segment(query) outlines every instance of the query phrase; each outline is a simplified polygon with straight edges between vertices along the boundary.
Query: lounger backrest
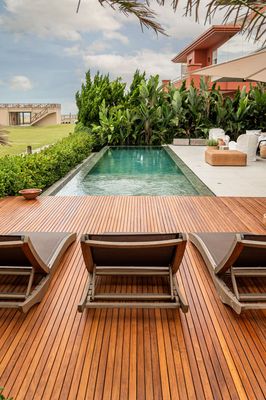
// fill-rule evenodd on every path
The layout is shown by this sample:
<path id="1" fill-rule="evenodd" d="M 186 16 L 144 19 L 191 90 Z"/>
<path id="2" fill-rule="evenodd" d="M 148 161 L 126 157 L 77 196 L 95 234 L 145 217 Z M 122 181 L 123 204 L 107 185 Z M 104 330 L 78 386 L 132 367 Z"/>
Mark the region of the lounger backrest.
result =
<path id="1" fill-rule="evenodd" d="M 234 266 L 237 267 L 247 268 L 266 267 L 266 235 L 258 235 L 244 234 L 240 236 L 244 245 L 244 246 L 236 261 L 234 262 Z"/>
<path id="2" fill-rule="evenodd" d="M 96 265 L 105 266 L 149 266 L 153 267 L 160 266 L 168 266 L 172 264 L 178 247 L 176 242 L 166 245 L 166 241 L 176 240 L 174 241 L 184 242 L 182 234 L 154 234 L 111 234 L 89 235 L 84 235 L 84 240 L 87 240 L 87 244 L 89 245 L 93 261 Z M 105 247 L 90 245 L 90 241 L 95 242 L 110 242 L 114 244 L 114 247 Z M 127 243 L 133 244 L 132 243 L 136 242 L 136 247 L 126 247 Z M 125 247 L 115 247 L 115 243 L 123 243 Z M 151 243 L 151 247 L 147 246 L 147 242 Z"/>
<path id="3" fill-rule="evenodd" d="M 23 240 L 22 236 L 0 235 L 0 266 L 29 266 L 31 265 L 23 250 Z"/>
<path id="4" fill-rule="evenodd" d="M 24 267 L 27 266 L 31 266 L 35 267 L 38 272 L 43 273 L 49 273 L 49 268 L 45 264 L 40 258 L 36 252 L 28 236 L 12 234 L 13 235 L 0 235 L 0 267 L 3 266 L 7 267 L 18 266 Z"/>

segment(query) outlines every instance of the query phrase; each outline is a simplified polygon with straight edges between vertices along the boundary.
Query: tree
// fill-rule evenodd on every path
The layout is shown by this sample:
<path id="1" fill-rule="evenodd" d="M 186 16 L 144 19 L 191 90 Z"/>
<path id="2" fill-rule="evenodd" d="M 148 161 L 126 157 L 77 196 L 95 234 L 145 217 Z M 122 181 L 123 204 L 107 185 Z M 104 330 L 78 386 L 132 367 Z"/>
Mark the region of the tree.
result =
<path id="1" fill-rule="evenodd" d="M 85 81 L 82 85 L 81 90 L 76 93 L 76 100 L 77 106 L 79 110 L 78 115 L 78 119 L 83 125 L 88 126 L 93 123 L 99 123 L 99 108 L 101 105 L 104 98 L 106 107 L 111 107 L 124 102 L 124 93 L 126 84 L 121 82 L 121 78 L 117 78 L 115 81 L 110 81 L 109 75 L 101 75 L 98 71 L 92 79 L 91 75 L 89 70 L 86 74 Z"/>
<path id="2" fill-rule="evenodd" d="M 266 8 L 264 0 L 210 0 L 206 7 L 205 22 L 212 19 L 216 11 L 222 8 L 225 12 L 223 23 L 230 21 L 233 17 L 234 24 L 240 23 L 242 27 L 242 31 L 246 33 L 248 37 L 252 37 L 256 40 L 262 39 L 266 43 Z M 143 29 L 143 26 L 153 29 L 157 33 L 167 34 L 166 33 L 162 26 L 156 20 L 156 14 L 150 7 L 149 0 L 98 0 L 101 5 L 107 5 L 127 15 L 134 15 L 139 21 Z M 186 0 L 185 14 L 186 16 L 194 14 L 196 21 L 199 21 L 199 8 L 202 4 L 204 0 Z M 175 12 L 178 6 L 179 0 L 168 0 Z M 166 0 L 156 0 L 159 5 L 163 6 L 166 4 Z M 77 11 L 78 12 L 82 0 L 78 0 Z"/>

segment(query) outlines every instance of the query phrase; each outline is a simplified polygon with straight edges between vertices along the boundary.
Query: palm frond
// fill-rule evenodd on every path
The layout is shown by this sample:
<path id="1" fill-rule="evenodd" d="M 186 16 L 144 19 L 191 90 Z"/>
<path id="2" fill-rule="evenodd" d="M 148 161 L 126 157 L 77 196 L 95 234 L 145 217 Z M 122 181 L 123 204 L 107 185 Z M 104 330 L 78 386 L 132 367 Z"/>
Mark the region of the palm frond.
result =
<path id="1" fill-rule="evenodd" d="M 260 1 L 248 0 L 211 0 L 207 8 L 205 23 L 208 18 L 211 19 L 217 11 L 221 10 L 225 12 L 224 13 L 223 24 L 231 23 L 241 25 L 241 29 L 243 33 L 247 35 L 248 38 L 252 38 L 256 41 L 261 39 L 265 44 L 266 38 L 266 11 L 265 2 Z M 201 0 L 196 0 L 197 4 Z M 198 17 L 196 14 L 196 18 L 198 21 Z"/>
<path id="2" fill-rule="evenodd" d="M 136 0 L 98 0 L 101 5 L 103 6 L 106 4 L 115 9 L 116 9 L 126 15 L 133 15 L 139 19 L 142 30 L 144 26 L 149 29 L 150 28 L 154 30 L 156 34 L 160 33 L 166 35 L 167 35 L 163 27 L 159 23 L 155 21 L 156 14 L 149 6 L 148 0 L 143 2 Z M 81 0 L 78 0 L 77 12 L 79 11 Z"/>
<path id="3" fill-rule="evenodd" d="M 211 0 L 206 7 L 202 0 L 186 0 L 185 13 L 186 16 L 194 14 L 197 23 L 200 19 L 199 12 L 201 4 L 206 9 L 205 18 L 205 22 L 211 22 L 216 12 L 222 10 L 224 13 L 224 18 L 222 22 L 225 24 L 230 22 L 234 24 L 240 24 L 242 28 L 242 32 L 246 34 L 248 38 L 254 38 L 254 40 L 262 40 L 265 45 L 266 39 L 266 5 L 264 0 Z M 138 18 L 142 28 L 145 27 L 153 29 L 158 35 L 158 33 L 166 34 L 164 29 L 156 19 L 156 14 L 150 7 L 150 0 L 98 0 L 100 4 L 104 6 L 106 4 L 115 9 L 127 15 L 133 15 Z M 163 6 L 171 2 L 171 5 L 174 11 L 176 11 L 180 0 L 156 0 L 159 5 Z M 78 12 L 81 4 L 81 0 L 78 0 L 77 11 Z"/>

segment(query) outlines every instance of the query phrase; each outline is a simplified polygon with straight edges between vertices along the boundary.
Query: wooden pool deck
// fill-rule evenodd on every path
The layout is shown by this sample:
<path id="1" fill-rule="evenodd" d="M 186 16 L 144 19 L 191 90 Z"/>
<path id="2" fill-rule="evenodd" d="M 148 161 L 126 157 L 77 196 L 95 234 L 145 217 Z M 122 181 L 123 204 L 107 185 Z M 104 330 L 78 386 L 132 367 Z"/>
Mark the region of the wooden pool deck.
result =
<path id="1" fill-rule="evenodd" d="M 5 387 L 5 395 L 13 396 L 14 400 L 49 399 L 90 399 L 137 399 L 181 399 L 235 399 L 266 399 L 266 311 L 249 311 L 239 316 L 220 302 L 207 270 L 198 252 L 189 243 L 178 276 L 178 280 L 191 308 L 187 314 L 171 310 L 88 310 L 81 314 L 77 312 L 77 306 L 86 282 L 87 276 L 78 241 L 70 247 L 55 274 L 44 300 L 25 316 L 14 310 L 0 310 L 0 385 Z M 266 233 L 261 217 L 266 211 L 266 198 L 172 197 L 88 197 L 44 197 L 37 201 L 25 201 L 19 197 L 0 200 L 0 233 L 18 230 L 54 231 L 98 232 L 117 231 L 129 232 L 204 231 L 252 231 L 258 233 Z M 146 282 L 138 288 L 145 291 Z M 131 282 L 133 288 L 136 284 L 134 278 Z M 160 290 L 161 281 L 157 281 Z"/>

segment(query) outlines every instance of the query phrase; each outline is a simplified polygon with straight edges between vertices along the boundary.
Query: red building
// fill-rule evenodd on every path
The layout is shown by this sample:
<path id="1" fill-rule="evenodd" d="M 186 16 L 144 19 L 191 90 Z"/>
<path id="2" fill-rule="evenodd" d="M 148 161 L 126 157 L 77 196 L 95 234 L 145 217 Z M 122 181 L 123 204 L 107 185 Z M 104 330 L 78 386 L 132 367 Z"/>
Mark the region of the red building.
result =
<path id="1" fill-rule="evenodd" d="M 237 25 L 214 25 L 205 32 L 179 53 L 171 60 L 175 63 L 181 63 L 181 78 L 173 82 L 176 87 L 180 87 L 183 81 L 186 81 L 186 85 L 188 88 L 193 80 L 195 87 L 199 88 L 200 80 L 200 75 L 194 73 L 195 70 L 217 63 L 217 49 L 225 43 L 241 30 L 241 27 Z M 218 85 L 223 93 L 231 95 L 239 88 L 246 86 L 248 91 L 249 86 L 247 83 L 240 80 L 224 78 L 218 80 Z M 210 88 L 214 82 L 209 79 L 208 82 Z M 166 85 L 170 82 L 166 80 L 162 82 Z"/>

